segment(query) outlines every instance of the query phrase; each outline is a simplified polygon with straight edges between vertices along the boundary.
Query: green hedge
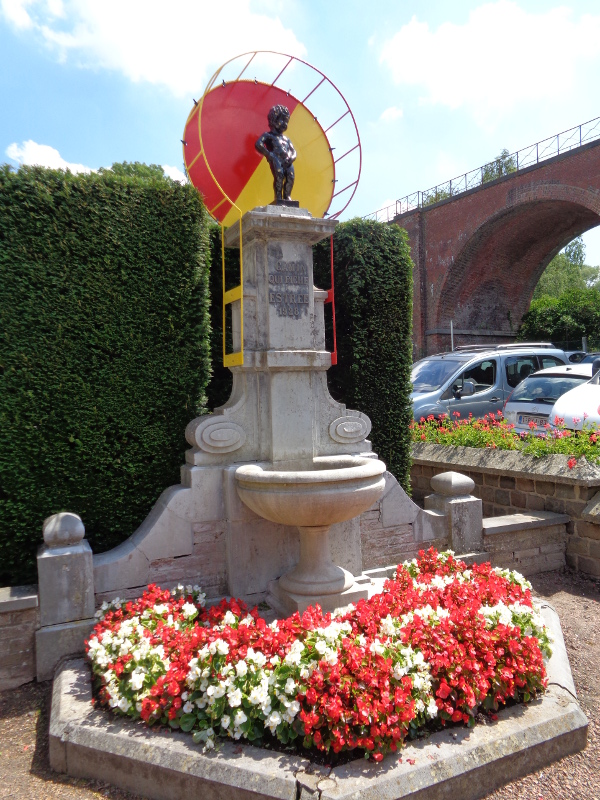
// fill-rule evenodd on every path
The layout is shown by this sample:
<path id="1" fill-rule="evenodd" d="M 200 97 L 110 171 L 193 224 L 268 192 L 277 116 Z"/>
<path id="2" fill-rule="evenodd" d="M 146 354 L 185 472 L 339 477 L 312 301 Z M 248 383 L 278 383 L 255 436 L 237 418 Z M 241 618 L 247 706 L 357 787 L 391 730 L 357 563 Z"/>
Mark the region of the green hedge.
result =
<path id="1" fill-rule="evenodd" d="M 187 422 L 204 409 L 204 393 L 209 374 L 208 243 L 207 215 L 194 188 L 165 179 L 107 172 L 100 175 L 76 176 L 60 171 L 22 167 L 17 173 L 0 166 L 0 585 L 36 581 L 35 556 L 44 517 L 66 508 L 82 515 L 87 536 L 95 552 L 111 548 L 132 534 L 164 488 L 178 481 L 185 448 L 184 431 Z"/>
<path id="2" fill-rule="evenodd" d="M 354 219 L 338 225 L 334 238 L 334 261 L 338 364 L 329 370 L 328 379 L 331 394 L 350 408 L 364 412 L 370 417 L 373 425 L 371 437 L 374 449 L 406 491 L 410 489 L 410 424 L 412 417 L 410 373 L 412 362 L 412 264 L 406 231 L 396 226 L 358 219 Z M 327 239 L 314 247 L 315 284 L 322 288 L 330 287 L 330 243 Z"/>

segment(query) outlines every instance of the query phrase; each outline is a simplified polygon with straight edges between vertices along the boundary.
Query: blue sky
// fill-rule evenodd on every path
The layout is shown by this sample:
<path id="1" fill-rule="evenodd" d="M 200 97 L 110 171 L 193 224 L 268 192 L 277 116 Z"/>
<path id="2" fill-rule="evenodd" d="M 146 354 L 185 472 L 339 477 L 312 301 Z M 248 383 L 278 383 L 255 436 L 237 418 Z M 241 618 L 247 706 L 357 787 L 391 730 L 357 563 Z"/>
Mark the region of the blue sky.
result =
<path id="1" fill-rule="evenodd" d="M 600 7 L 597 0 L 557 3 L 548 0 L 445 1 L 329 0 L 231 0 L 219 3 L 191 0 L 0 0 L 0 159 L 14 165 L 29 163 L 95 169 L 123 160 L 162 164 L 174 177 L 183 169 L 180 139 L 194 97 L 200 96 L 210 75 L 225 60 L 248 50 L 273 49 L 301 57 L 325 72 L 345 96 L 354 112 L 362 141 L 363 171 L 358 191 L 344 216 L 364 215 L 414 191 L 426 189 L 493 159 L 503 148 L 514 151 L 600 115 Z M 600 265 L 600 227 L 585 235 L 588 264 Z"/>

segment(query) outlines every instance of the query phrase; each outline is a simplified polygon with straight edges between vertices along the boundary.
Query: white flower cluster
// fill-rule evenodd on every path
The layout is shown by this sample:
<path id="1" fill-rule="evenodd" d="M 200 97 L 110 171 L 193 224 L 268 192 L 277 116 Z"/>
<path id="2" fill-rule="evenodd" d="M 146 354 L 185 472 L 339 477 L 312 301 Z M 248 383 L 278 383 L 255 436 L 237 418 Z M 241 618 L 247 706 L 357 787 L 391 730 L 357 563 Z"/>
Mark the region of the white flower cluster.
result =
<path id="1" fill-rule="evenodd" d="M 171 593 L 175 598 L 192 597 L 193 601 L 197 606 L 204 607 L 205 603 L 206 594 L 201 591 L 201 587 L 197 584 L 191 585 L 187 585 L 180 584 L 172 590 Z"/>
<path id="2" fill-rule="evenodd" d="M 170 666 L 169 659 L 165 657 L 163 645 L 151 646 L 149 632 L 141 623 L 140 617 L 135 616 L 121 623 L 116 631 L 105 631 L 99 635 L 93 635 L 88 642 L 89 654 L 95 673 L 103 676 L 109 696 L 109 706 L 134 716 L 140 713 L 142 700 L 149 694 L 151 687 L 158 677 L 166 673 Z M 119 677 L 114 669 L 115 660 L 131 654 L 131 658 L 127 664 L 127 672 Z"/>
<path id="3" fill-rule="evenodd" d="M 286 657 L 282 663 L 276 656 L 271 660 L 271 667 L 267 668 L 267 658 L 261 651 L 248 648 L 245 659 L 227 663 L 223 657 L 229 653 L 229 645 L 223 639 L 218 639 L 198 651 L 198 655 L 190 661 L 186 681 L 189 688 L 189 705 L 183 706 L 184 713 L 194 712 L 201 721 L 206 720 L 210 725 L 197 740 L 203 742 L 209 748 L 214 746 L 215 730 L 236 740 L 247 736 L 253 718 L 259 719 L 274 735 L 281 722 L 291 725 L 301 709 L 295 697 L 298 692 L 298 681 L 290 674 L 300 663 L 300 658 L 296 659 L 296 654 L 300 654 L 304 648 L 301 642 L 295 641 L 291 658 Z M 248 706 L 252 707 L 252 713 L 248 717 Z"/>
<path id="4" fill-rule="evenodd" d="M 102 620 L 109 612 L 117 610 L 122 607 L 123 601 L 119 597 L 115 597 L 111 602 L 104 601 L 99 609 L 95 613 L 95 619 Z"/>
<path id="5" fill-rule="evenodd" d="M 531 583 L 520 573 L 514 570 L 507 569 L 503 569 L 496 567 L 493 571 L 513 584 L 519 585 L 524 591 L 533 589 Z"/>

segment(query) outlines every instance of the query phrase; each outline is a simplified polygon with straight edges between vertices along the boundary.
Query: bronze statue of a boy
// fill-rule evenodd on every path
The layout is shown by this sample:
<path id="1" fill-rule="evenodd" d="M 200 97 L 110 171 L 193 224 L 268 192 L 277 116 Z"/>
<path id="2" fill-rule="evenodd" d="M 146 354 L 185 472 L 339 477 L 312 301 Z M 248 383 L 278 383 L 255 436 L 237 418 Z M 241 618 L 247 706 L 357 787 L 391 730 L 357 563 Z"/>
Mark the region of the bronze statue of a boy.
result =
<path id="1" fill-rule="evenodd" d="M 289 138 L 284 135 L 289 122 L 290 114 L 287 106 L 277 105 L 270 109 L 268 116 L 269 131 L 261 135 L 255 144 L 256 150 L 266 157 L 272 171 L 274 182 L 275 203 L 282 201 L 291 202 L 291 193 L 294 183 L 295 175 L 293 163 L 296 158 L 296 152 Z"/>

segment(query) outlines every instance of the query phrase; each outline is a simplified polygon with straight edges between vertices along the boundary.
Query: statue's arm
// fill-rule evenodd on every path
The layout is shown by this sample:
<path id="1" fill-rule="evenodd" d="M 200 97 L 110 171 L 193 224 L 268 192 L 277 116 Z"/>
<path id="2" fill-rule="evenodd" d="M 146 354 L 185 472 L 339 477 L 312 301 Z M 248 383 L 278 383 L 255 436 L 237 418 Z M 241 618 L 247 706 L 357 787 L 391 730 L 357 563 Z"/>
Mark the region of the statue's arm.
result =
<path id="1" fill-rule="evenodd" d="M 291 163 L 292 162 L 296 160 L 297 154 L 295 149 L 291 141 L 288 139 L 290 151 L 289 158 Z"/>
<path id="2" fill-rule="evenodd" d="M 267 133 L 261 135 L 255 143 L 255 149 L 269 160 L 271 156 L 271 151 L 267 148 L 265 143 L 267 139 Z"/>

